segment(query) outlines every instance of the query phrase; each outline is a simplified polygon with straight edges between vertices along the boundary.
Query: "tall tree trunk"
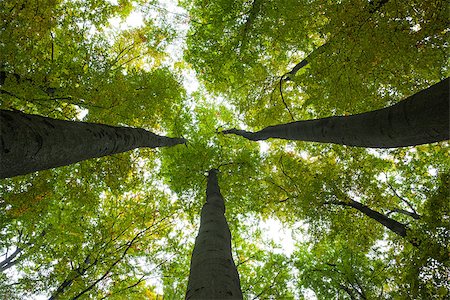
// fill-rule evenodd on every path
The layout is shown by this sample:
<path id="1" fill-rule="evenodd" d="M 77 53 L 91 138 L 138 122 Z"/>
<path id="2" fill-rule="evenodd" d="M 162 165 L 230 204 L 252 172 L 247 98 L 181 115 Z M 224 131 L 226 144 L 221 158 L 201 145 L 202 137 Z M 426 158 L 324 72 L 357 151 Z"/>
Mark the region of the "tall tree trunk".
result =
<path id="1" fill-rule="evenodd" d="M 332 202 L 332 204 L 340 205 L 344 206 L 348 206 L 356 209 L 368 217 L 376 221 L 396 234 L 402 237 L 406 237 L 407 233 L 407 226 L 378 212 L 359 202 L 355 201 L 349 198 L 347 202 Z"/>
<path id="2" fill-rule="evenodd" d="M 236 129 L 224 130 L 223 134 L 236 134 L 254 141 L 272 138 L 341 144 L 344 145 L 377 148 L 388 148 L 410 146 L 436 142 L 449 139 L 449 78 L 419 92 L 396 104 L 382 109 L 354 115 L 332 117 L 294 122 L 267 127 L 257 132 L 250 132 Z"/>
<path id="3" fill-rule="evenodd" d="M 206 194 L 206 202 L 202 208 L 199 232 L 195 242 L 195 246 L 192 254 L 188 286 L 186 295 L 186 299 L 243 299 L 239 277 L 231 252 L 231 234 L 224 214 L 225 210 L 224 200 L 220 192 L 217 177 L 218 170 L 213 169 L 208 172 L 208 178 Z"/>
<path id="4" fill-rule="evenodd" d="M 36 115 L 25 114 L 17 111 L 0 110 L 0 178 L 11 177 L 70 164 L 84 160 L 122 152 L 141 147 L 155 148 L 185 143 L 183 138 L 170 138 L 158 135 L 140 128 L 121 127 L 74 121 L 64 121 Z"/>

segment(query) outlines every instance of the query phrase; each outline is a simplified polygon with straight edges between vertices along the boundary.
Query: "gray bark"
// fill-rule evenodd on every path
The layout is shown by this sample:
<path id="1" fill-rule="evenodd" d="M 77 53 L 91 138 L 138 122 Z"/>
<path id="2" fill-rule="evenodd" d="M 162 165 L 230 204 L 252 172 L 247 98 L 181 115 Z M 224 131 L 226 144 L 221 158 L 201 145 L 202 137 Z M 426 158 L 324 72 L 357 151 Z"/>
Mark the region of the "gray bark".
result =
<path id="1" fill-rule="evenodd" d="M 389 148 L 411 146 L 449 140 L 449 78 L 440 82 L 407 98 L 389 107 L 364 113 L 347 116 L 340 116 L 294 122 L 267 127 L 257 132 L 250 132 L 236 129 L 224 130 L 223 134 L 236 134 L 253 141 L 264 140 L 274 138 L 338 144 L 352 146 L 375 148 Z"/>
<path id="2" fill-rule="evenodd" d="M 333 204 L 348 206 L 356 209 L 368 217 L 376 221 L 384 226 L 393 232 L 402 237 L 406 237 L 407 233 L 407 226 L 378 212 L 359 202 L 349 199 L 348 202 L 333 202 Z"/>
<path id="3" fill-rule="evenodd" d="M 84 160 L 124 152 L 133 149 L 143 147 L 153 148 L 165 146 L 172 146 L 178 144 L 185 143 L 185 139 L 160 136 L 140 128 L 121 127 L 74 121 L 64 121 L 36 115 L 25 114 L 17 111 L 0 110 L 0 178 L 6 178 L 61 166 L 67 165 Z"/>
<path id="4" fill-rule="evenodd" d="M 186 295 L 186 299 L 243 299 L 238 272 L 232 257 L 231 250 L 231 234 L 224 214 L 225 210 L 224 200 L 220 192 L 217 177 L 217 169 L 209 170 L 206 195 L 206 202 L 202 208 L 199 232 L 195 242 L 194 250 L 192 254 L 188 286 Z"/>
<path id="5" fill-rule="evenodd" d="M 1 262 L 0 263 L 0 272 L 3 272 L 8 269 L 15 265 L 21 260 L 20 257 L 16 259 L 16 258 L 23 250 L 22 248 L 18 247 L 17 247 L 15 251 Z"/>

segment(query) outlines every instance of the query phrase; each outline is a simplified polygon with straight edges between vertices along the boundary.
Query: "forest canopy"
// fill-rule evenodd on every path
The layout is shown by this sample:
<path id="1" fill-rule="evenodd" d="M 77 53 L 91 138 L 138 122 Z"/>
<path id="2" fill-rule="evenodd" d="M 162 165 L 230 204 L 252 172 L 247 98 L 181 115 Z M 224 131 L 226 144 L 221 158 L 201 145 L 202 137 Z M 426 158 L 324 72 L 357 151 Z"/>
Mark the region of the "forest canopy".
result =
<path id="1" fill-rule="evenodd" d="M 0 109 L 25 115 L 37 115 L 59 120 L 97 123 L 119 128 L 140 128 L 160 136 L 181 138 L 175 145 L 160 148 L 136 147 L 132 150 L 71 163 L 67 165 L 0 180 L 0 299 L 184 299 L 187 290 L 191 255 L 200 222 L 200 212 L 205 201 L 208 171 L 215 169 L 226 209 L 225 214 L 232 237 L 232 255 L 239 274 L 243 299 L 445 299 L 450 296 L 450 164 L 448 140 L 396 147 L 355 147 L 336 143 L 270 138 L 261 142 L 225 133 L 231 129 L 241 132 L 258 132 L 272 126 L 308 120 L 351 116 L 392 107 L 419 94 L 431 105 L 423 91 L 439 85 L 445 92 L 448 119 L 449 35 L 449 4 L 443 0 L 347 0 L 337 1 L 315 0 L 195 0 L 191 1 L 135 0 L 4 0 L 0 2 Z M 430 121 L 435 116 L 422 112 Z"/>

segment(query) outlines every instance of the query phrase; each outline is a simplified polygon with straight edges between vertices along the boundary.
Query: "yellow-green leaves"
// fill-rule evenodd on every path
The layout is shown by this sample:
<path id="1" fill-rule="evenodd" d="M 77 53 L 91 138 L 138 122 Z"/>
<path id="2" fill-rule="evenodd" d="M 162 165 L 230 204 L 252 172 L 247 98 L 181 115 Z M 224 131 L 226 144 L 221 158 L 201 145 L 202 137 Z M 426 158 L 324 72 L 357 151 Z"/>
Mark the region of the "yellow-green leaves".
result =
<path id="1" fill-rule="evenodd" d="M 185 137 L 188 143 L 167 149 L 143 149 L 15 178 L 0 181 L 0 266 L 18 247 L 22 249 L 10 269 L 0 273 L 0 298 L 21 299 L 41 294 L 49 297 L 67 282 L 60 299 L 84 298 L 141 299 L 183 298 L 188 276 L 190 251 L 205 193 L 205 170 L 219 168 L 219 183 L 225 203 L 243 290 L 247 298 L 276 299 L 317 299 L 445 298 L 450 288 L 444 278 L 448 271 L 448 178 L 449 169 L 448 142 L 389 150 L 373 150 L 315 143 L 276 141 L 252 142 L 236 136 L 219 134 L 227 128 L 257 129 L 294 120 L 352 114 L 388 106 L 448 76 L 448 2 L 440 0 L 387 1 L 383 0 L 295 0 L 180 1 L 186 12 L 167 1 L 122 0 L 68 1 L 0 1 L 0 107 L 57 118 L 145 128 L 164 135 Z M 303 234 L 292 237 L 296 248 L 293 254 L 282 253 L 274 241 L 265 240 L 261 222 L 276 219 L 289 233 L 299 226 Z M 394 235 L 381 224 L 348 205 L 352 199 L 407 226 L 407 239 Z M 294 74 L 286 74 L 304 59 L 308 62 Z M 414 219 L 404 211 L 421 216 Z M 417 248 L 411 241 L 421 241 Z"/>

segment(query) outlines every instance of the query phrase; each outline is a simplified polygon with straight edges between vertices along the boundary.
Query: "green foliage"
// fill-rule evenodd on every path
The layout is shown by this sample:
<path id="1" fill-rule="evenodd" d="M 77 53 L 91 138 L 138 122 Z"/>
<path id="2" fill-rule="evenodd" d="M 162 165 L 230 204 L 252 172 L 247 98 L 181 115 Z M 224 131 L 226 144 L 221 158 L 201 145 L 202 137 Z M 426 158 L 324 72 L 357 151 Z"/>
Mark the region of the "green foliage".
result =
<path id="1" fill-rule="evenodd" d="M 191 253 L 198 226 L 200 209 L 205 200 L 206 170 L 219 168 L 219 184 L 226 203 L 226 215 L 233 238 L 233 256 L 238 268 L 245 299 L 309 299 L 314 295 L 319 299 L 445 299 L 448 295 L 450 221 L 448 142 L 389 150 L 375 150 L 305 142 L 271 141 L 257 143 L 219 132 L 231 127 L 261 127 L 303 119 L 366 111 L 390 105 L 448 76 L 448 4 L 442 0 L 410 1 L 315 0 L 237 1 L 180 1 L 186 12 L 159 1 L 54 1 L 5 1 L 0 3 L 0 107 L 57 118 L 145 128 L 160 134 L 187 138 L 187 144 L 164 149 L 142 149 L 0 181 L 0 299 L 19 299 L 54 295 L 61 299 L 83 298 L 102 299 L 183 299 L 186 287 Z M 400 237 L 367 215 L 344 204 L 354 200 L 407 226 L 407 238 Z M 275 220 L 292 234 L 294 253 L 287 253 L 260 225 Z M 291 77 L 283 76 L 305 57 L 309 64 Z M 143 24 L 125 27 L 126 19 L 140 12 Z M 195 92 L 188 84 L 196 80 L 185 75 L 195 73 L 201 83 Z"/>
<path id="2" fill-rule="evenodd" d="M 448 6 L 445 1 L 416 1 L 400 4 L 393 1 L 375 1 L 371 4 L 361 0 L 335 1 L 270 1 L 196 1 L 191 5 L 187 5 L 193 20 L 190 29 L 186 59 L 191 62 L 210 91 L 226 93 L 237 107 L 246 117 L 245 121 L 252 126 L 258 128 L 292 120 L 283 103 L 279 90 L 281 76 L 308 55 L 309 66 L 304 72 L 299 72 L 292 82 L 283 83 L 283 92 L 286 103 L 296 120 L 320 116 L 355 113 L 382 107 L 399 100 L 448 76 L 447 44 L 448 36 L 447 22 Z M 377 2 L 384 3 L 378 7 Z"/>
<path id="3" fill-rule="evenodd" d="M 387 279 L 391 277 L 392 267 L 380 258 L 372 258 L 360 249 L 350 247 L 342 240 L 328 240 L 324 239 L 318 243 L 301 247 L 296 254 L 296 259 L 295 264 L 299 271 L 299 280 L 302 284 L 303 288 L 313 289 L 318 299 L 388 299 L 392 287 Z"/>

